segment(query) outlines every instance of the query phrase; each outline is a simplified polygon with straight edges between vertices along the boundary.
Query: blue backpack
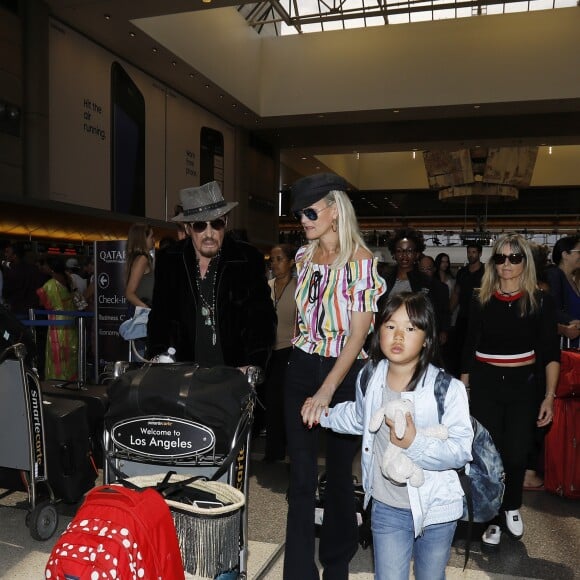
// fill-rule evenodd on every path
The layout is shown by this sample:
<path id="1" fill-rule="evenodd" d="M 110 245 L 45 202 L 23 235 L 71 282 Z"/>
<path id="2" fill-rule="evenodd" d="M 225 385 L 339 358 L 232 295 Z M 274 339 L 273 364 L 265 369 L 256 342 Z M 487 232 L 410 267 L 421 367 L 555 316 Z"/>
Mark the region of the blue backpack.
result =
<path id="1" fill-rule="evenodd" d="M 471 422 L 474 433 L 474 437 L 472 445 L 472 461 L 458 471 L 460 481 L 464 494 L 464 507 L 462 519 L 468 522 L 467 534 L 464 563 L 464 571 L 469 558 L 473 522 L 487 522 L 491 520 L 499 513 L 503 498 L 505 487 L 505 475 L 501 458 L 487 429 L 471 415 Z M 441 369 L 435 381 L 434 388 L 438 411 L 439 423 L 443 417 L 445 397 L 452 377 Z"/>
<path id="2" fill-rule="evenodd" d="M 499 513 L 505 488 L 505 475 L 501 458 L 488 431 L 472 416 L 471 421 L 474 433 L 472 448 L 472 460 L 466 467 L 459 470 L 460 481 L 465 494 L 464 499 L 464 505 L 463 520 L 475 522 L 487 522 L 491 520 Z M 437 402 L 439 421 L 441 421 L 444 409 L 444 401 L 452 377 L 448 374 L 441 370 L 437 376 L 434 389 Z"/>

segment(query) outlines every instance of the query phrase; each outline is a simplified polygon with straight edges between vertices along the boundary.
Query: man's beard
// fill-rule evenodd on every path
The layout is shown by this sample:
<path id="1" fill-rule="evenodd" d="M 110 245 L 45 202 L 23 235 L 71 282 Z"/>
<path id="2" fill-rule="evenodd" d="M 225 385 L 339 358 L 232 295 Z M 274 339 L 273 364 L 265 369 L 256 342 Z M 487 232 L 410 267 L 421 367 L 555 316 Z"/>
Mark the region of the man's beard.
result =
<path id="1" fill-rule="evenodd" d="M 199 251 L 200 256 L 211 259 L 215 257 L 219 252 L 219 247 L 218 249 L 212 250 L 205 250 L 203 249 Z"/>
<path id="2" fill-rule="evenodd" d="M 200 256 L 211 259 L 217 256 L 221 248 L 221 244 L 216 243 L 215 247 L 209 248 L 203 245 L 205 241 L 211 241 L 216 242 L 211 238 L 207 238 L 202 241 L 198 250 Z"/>

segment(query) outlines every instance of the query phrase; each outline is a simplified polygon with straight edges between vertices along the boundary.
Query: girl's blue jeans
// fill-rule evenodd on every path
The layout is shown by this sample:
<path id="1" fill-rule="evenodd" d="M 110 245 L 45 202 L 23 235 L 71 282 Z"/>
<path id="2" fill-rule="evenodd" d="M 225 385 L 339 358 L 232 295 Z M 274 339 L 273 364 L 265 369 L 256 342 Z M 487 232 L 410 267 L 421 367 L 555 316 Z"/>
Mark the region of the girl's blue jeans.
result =
<path id="1" fill-rule="evenodd" d="M 376 580 L 408 580 L 411 560 L 414 559 L 414 573 L 416 580 L 444 580 L 446 567 L 450 556 L 450 550 L 457 523 L 456 521 L 430 525 L 424 528 L 423 533 L 415 539 L 411 510 L 392 507 L 373 499 L 371 522 L 374 553 L 375 575 Z"/>

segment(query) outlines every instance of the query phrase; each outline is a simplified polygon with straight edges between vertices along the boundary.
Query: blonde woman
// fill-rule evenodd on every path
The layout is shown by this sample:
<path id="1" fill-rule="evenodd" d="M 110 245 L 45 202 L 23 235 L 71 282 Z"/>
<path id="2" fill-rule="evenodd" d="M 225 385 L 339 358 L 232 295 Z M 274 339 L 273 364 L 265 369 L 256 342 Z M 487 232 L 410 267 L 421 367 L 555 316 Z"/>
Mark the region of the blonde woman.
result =
<path id="1" fill-rule="evenodd" d="M 506 476 L 506 485 L 500 517 L 489 525 L 482 538 L 483 547 L 492 550 L 499 548 L 502 528 L 516 540 L 524 535 L 524 524 L 519 510 L 522 503 L 522 489 L 528 454 L 533 444 L 534 426 L 543 427 L 549 425 L 553 416 L 553 400 L 558 379 L 560 358 L 554 302 L 550 295 L 538 290 L 535 266 L 529 243 L 519 234 L 508 234 L 499 238 L 494 245 L 491 258 L 486 265 L 479 293 L 472 301 L 463 360 L 462 380 L 470 389 L 471 412 L 489 431 L 502 458 Z M 538 408 L 536 385 L 538 372 L 545 374 L 545 396 Z"/>
<path id="2" fill-rule="evenodd" d="M 290 459 L 290 481 L 284 569 L 284 580 L 313 580 L 319 578 L 315 557 L 315 532 L 313 524 L 318 467 L 317 462 L 320 427 L 309 428 L 320 414 L 339 402 L 354 400 L 356 378 L 366 356 L 363 347 L 377 308 L 377 300 L 386 288 L 384 282 L 377 272 L 377 262 L 362 240 L 352 205 L 346 193 L 347 184 L 340 176 L 326 173 L 303 177 L 292 186 L 292 210 L 302 226 L 309 243 L 298 250 L 296 257 L 297 277 L 296 299 L 298 332 L 287 370 L 284 401 L 288 452 Z M 325 510 L 320 536 L 319 560 L 324 566 L 324 578 L 347 579 L 349 563 L 357 548 L 358 532 L 353 498 L 352 461 L 360 443 L 358 438 L 327 432 L 326 437 L 326 465 Z"/>

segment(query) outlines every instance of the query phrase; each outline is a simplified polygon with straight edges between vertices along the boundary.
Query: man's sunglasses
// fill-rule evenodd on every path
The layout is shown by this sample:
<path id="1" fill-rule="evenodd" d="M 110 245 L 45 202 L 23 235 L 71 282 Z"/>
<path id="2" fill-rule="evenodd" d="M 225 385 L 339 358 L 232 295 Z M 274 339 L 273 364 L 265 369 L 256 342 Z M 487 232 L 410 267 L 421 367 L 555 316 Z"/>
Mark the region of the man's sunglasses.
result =
<path id="1" fill-rule="evenodd" d="M 317 221 L 319 213 L 331 206 L 327 206 L 323 208 L 318 210 L 311 207 L 305 208 L 301 210 L 294 211 L 294 216 L 297 221 L 300 221 L 303 215 L 310 221 Z"/>
<path id="2" fill-rule="evenodd" d="M 190 226 L 195 233 L 201 233 L 205 231 L 208 225 L 210 225 L 212 229 L 217 230 L 215 231 L 220 231 L 224 229 L 226 224 L 225 220 L 219 218 L 214 220 L 208 221 L 197 221 L 189 224 Z"/>
<path id="3" fill-rule="evenodd" d="M 507 258 L 511 264 L 514 265 L 520 264 L 524 258 L 524 254 L 520 253 L 513 253 L 508 255 L 501 253 L 497 253 L 492 256 L 493 261 L 496 265 L 500 265 L 504 264 Z"/>

